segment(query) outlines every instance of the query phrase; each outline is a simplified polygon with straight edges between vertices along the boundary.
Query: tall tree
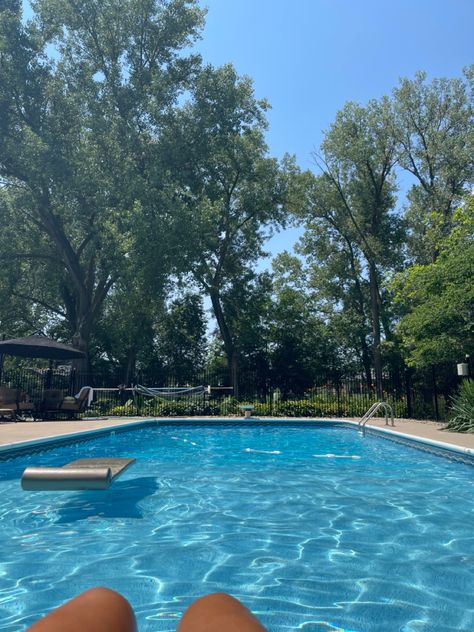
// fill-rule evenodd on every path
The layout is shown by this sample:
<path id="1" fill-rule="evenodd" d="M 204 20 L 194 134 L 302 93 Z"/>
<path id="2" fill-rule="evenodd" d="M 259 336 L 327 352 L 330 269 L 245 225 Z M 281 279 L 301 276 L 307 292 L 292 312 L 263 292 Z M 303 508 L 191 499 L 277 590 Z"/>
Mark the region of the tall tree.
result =
<path id="1" fill-rule="evenodd" d="M 317 200 L 317 212 L 312 213 L 306 220 L 305 231 L 296 249 L 304 258 L 306 265 L 305 275 L 307 287 L 328 323 L 338 347 L 339 363 L 346 365 L 357 363 L 359 369 L 363 369 L 368 387 L 372 388 L 372 367 L 370 301 L 370 287 L 365 273 L 366 269 L 364 257 L 357 241 L 353 241 L 353 232 L 352 225 L 346 221 L 346 214 L 338 194 L 333 185 L 323 176 L 317 176 L 311 186 L 311 197 Z"/>
<path id="2" fill-rule="evenodd" d="M 380 101 L 370 101 L 365 108 L 351 102 L 345 105 L 326 134 L 319 154 L 315 154 L 315 159 L 330 190 L 321 195 L 316 188 L 312 197 L 311 218 L 317 218 L 338 233 L 340 239 L 346 242 L 347 247 L 354 246 L 363 255 L 364 273 L 368 279 L 370 295 L 370 314 L 373 344 L 373 358 L 377 395 L 382 395 L 382 365 L 381 346 L 383 325 L 386 337 L 391 337 L 391 324 L 383 304 L 381 292 L 381 276 L 386 269 L 396 264 L 400 251 L 401 240 L 400 221 L 393 212 L 395 201 L 395 183 L 396 143 L 391 133 L 391 109 L 387 98 Z"/>
<path id="3" fill-rule="evenodd" d="M 273 260 L 273 283 L 274 297 L 268 313 L 269 327 L 269 356 L 271 364 L 273 385 L 281 389 L 284 394 L 301 394 L 316 383 L 317 379 L 337 367 L 337 357 L 330 331 L 330 326 L 320 298 L 311 288 L 309 271 L 304 269 L 300 259 L 283 252 Z"/>
<path id="4" fill-rule="evenodd" d="M 172 300 L 163 316 L 155 326 L 156 344 L 157 355 L 164 368 L 165 374 L 179 385 L 193 382 L 204 368 L 207 344 L 206 337 L 206 326 L 201 298 L 197 295 L 188 292 L 183 295 Z"/>
<path id="5" fill-rule="evenodd" d="M 426 72 L 418 72 L 413 80 L 403 79 L 394 91 L 394 121 L 393 132 L 398 144 L 397 154 L 400 165 L 412 175 L 415 181 L 408 193 L 408 205 L 407 219 L 410 229 L 410 254 L 413 260 L 422 263 L 433 261 L 438 254 L 437 245 L 451 230 L 453 212 L 474 181 L 474 108 L 473 95 L 467 80 L 473 75 L 474 67 L 466 70 L 466 79 L 435 79 L 428 84 Z"/>
<path id="6" fill-rule="evenodd" d="M 2 9 L 0 16 L 0 171 L 4 186 L 2 194 L 25 222 L 25 246 L 18 259 L 50 259 L 62 273 L 62 287 L 58 294 L 58 304 L 70 323 L 73 343 L 79 348 L 88 351 L 91 332 L 100 315 L 106 297 L 127 264 L 128 236 L 133 235 L 137 208 L 154 219 L 153 228 L 157 229 L 169 219 L 169 195 L 164 193 L 166 174 L 158 170 L 158 139 L 164 115 L 187 87 L 198 66 L 198 58 L 181 53 L 196 37 L 204 15 L 193 0 L 115 0 L 105 3 L 88 0 L 78 3 L 72 0 L 39 0 L 34 4 L 36 19 L 24 27 L 17 4 Z M 48 239 L 41 252 L 26 238 L 32 226 Z M 56 49 L 56 58 L 47 57 L 50 45 Z M 157 231 L 154 243 L 167 231 Z"/>
<path id="7" fill-rule="evenodd" d="M 229 300 L 231 287 L 245 284 L 252 276 L 252 268 L 263 253 L 262 247 L 272 228 L 285 222 L 289 178 L 295 167 L 288 159 L 281 164 L 276 160 L 268 157 L 264 140 L 266 103 L 255 99 L 250 79 L 238 77 L 233 67 L 228 65 L 217 69 L 210 67 L 204 69 L 193 88 L 191 102 L 176 115 L 170 128 L 167 156 L 174 157 L 173 166 L 181 192 L 181 201 L 186 213 L 184 224 L 192 236 L 192 249 L 187 252 L 188 267 L 200 288 L 209 296 L 225 349 L 231 382 L 238 397 L 239 343 L 231 324 L 230 312 L 240 308 Z"/>
<path id="8" fill-rule="evenodd" d="M 474 355 L 474 199 L 470 197 L 453 213 L 451 233 L 436 244 L 438 256 L 434 262 L 423 264 L 414 264 L 396 276 L 394 283 L 395 299 L 405 309 L 405 313 L 398 326 L 408 363 L 415 367 L 423 369 L 433 365 L 464 360 L 465 355 Z"/>

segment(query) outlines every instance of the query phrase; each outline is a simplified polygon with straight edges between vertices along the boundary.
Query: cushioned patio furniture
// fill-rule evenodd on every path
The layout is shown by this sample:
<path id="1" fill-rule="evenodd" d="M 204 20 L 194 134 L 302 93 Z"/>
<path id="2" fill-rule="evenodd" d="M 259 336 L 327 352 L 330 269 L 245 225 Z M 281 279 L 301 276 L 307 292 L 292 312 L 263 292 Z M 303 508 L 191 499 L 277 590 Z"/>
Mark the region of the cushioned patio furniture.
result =
<path id="1" fill-rule="evenodd" d="M 79 393 L 75 396 L 64 396 L 62 389 L 48 389 L 44 391 L 43 400 L 40 409 L 40 413 L 42 417 L 48 419 L 61 417 L 74 418 L 79 414 L 85 411 L 89 403 L 89 400 L 92 389 L 91 387 L 83 387 Z"/>
<path id="2" fill-rule="evenodd" d="M 68 396 L 63 398 L 60 409 L 61 412 L 66 412 L 74 416 L 76 416 L 80 413 L 86 410 L 89 404 L 89 400 L 92 389 L 91 387 L 83 387 L 79 393 L 75 396 Z"/>
<path id="3" fill-rule="evenodd" d="M 39 415 L 42 417 L 47 419 L 52 418 L 56 418 L 60 410 L 61 405 L 64 398 L 64 392 L 60 389 L 46 389 L 43 393 L 43 398 L 40 405 Z"/>
<path id="4" fill-rule="evenodd" d="M 6 387 L 0 387 L 0 417 L 4 418 L 7 414 L 11 420 L 16 420 L 16 415 L 18 410 L 19 390 L 14 388 Z"/>

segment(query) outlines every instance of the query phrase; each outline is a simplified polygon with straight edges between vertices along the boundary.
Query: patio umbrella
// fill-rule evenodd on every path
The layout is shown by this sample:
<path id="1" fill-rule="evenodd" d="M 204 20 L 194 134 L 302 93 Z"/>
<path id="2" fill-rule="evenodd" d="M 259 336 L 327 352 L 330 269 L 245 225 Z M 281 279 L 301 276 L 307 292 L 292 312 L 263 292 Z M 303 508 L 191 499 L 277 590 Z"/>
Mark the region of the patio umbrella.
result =
<path id="1" fill-rule="evenodd" d="M 85 357 L 85 353 L 76 349 L 73 347 L 56 341 L 45 336 L 32 335 L 30 336 L 0 341 L 0 355 L 9 355 L 25 357 L 44 358 L 52 360 L 56 360 L 77 359 Z"/>

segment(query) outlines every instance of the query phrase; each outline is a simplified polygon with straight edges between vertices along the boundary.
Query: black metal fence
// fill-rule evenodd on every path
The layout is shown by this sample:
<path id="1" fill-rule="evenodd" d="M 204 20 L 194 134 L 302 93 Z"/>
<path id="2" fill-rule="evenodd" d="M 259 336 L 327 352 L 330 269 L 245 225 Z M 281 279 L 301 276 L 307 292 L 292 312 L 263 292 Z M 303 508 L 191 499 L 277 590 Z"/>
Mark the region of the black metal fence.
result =
<path id="1" fill-rule="evenodd" d="M 68 369 L 57 370 L 39 369 L 5 369 L 2 376 L 1 385 L 19 389 L 39 405 L 44 395 L 44 391 L 50 389 L 61 389 L 65 395 L 75 395 L 83 385 L 94 386 L 94 400 L 86 415 L 91 416 L 139 415 L 152 416 L 203 416 L 236 415 L 241 413 L 239 406 L 250 403 L 255 406 L 254 415 L 259 416 L 310 417 L 360 417 L 378 398 L 373 387 L 369 387 L 362 376 L 346 374 L 336 371 L 318 376 L 309 387 L 297 389 L 284 388 L 257 374 L 241 374 L 239 386 L 239 398 L 234 397 L 233 389 L 229 387 L 225 371 L 201 372 L 185 383 L 178 384 L 174 378 L 137 373 L 133 383 L 149 387 L 193 387 L 201 385 L 205 387 L 204 392 L 181 396 L 148 397 L 137 393 L 131 386 L 123 384 L 121 373 L 93 374 L 81 374 Z M 432 419 L 446 419 L 451 394 L 457 382 L 444 379 L 442 372 L 417 375 L 405 372 L 397 375 L 384 374 L 382 399 L 391 404 L 395 416 L 401 418 Z"/>

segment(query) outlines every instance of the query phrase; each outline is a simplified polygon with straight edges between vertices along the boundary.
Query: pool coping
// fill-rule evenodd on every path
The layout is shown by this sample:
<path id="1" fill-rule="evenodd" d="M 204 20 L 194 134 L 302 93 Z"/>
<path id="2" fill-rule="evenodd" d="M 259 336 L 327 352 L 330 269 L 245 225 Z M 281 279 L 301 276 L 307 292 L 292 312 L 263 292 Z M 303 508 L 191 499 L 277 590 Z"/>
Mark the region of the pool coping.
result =
<path id="1" fill-rule="evenodd" d="M 88 428 L 30 439 L 23 441 L 16 441 L 0 445 L 0 457 L 14 457 L 18 454 L 36 450 L 49 446 L 53 446 L 79 441 L 87 441 L 97 436 L 101 436 L 117 432 L 125 432 L 135 428 L 174 423 L 184 423 L 188 425 L 205 423 L 210 424 L 235 423 L 242 425 L 254 423 L 263 424 L 277 423 L 281 425 L 296 423 L 309 426 L 315 424 L 349 426 L 356 430 L 359 426 L 357 421 L 346 419 L 322 419 L 267 417 L 262 418 L 254 417 L 247 419 L 240 417 L 192 417 L 160 418 L 156 417 L 127 420 L 123 419 L 103 427 Z M 474 449 L 442 441 L 406 433 L 387 427 L 379 427 L 372 425 L 366 425 L 364 431 L 368 434 L 381 436 L 387 439 L 417 447 L 442 456 L 452 457 L 457 455 L 463 461 L 474 465 Z"/>

